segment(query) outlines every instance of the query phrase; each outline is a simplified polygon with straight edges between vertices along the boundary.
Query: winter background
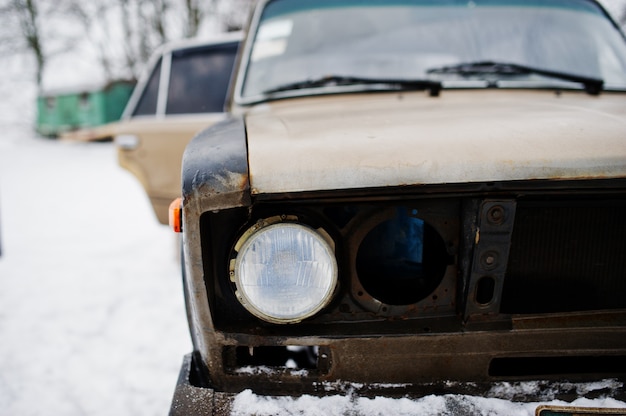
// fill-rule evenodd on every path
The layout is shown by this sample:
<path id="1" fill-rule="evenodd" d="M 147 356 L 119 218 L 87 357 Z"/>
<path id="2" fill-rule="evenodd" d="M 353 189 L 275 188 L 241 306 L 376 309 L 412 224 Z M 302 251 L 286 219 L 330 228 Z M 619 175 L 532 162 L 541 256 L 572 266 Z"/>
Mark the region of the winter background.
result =
<path id="1" fill-rule="evenodd" d="M 166 226 L 159 225 L 138 180 L 118 166 L 113 143 L 81 143 L 44 139 L 34 132 L 36 86 L 34 60 L 27 52 L 7 49 L 4 37 L 0 36 L 0 289 L 0 415 L 32 416 L 39 415 L 167 415 L 183 356 L 191 351 L 180 278 L 176 237 Z M 317 398 L 312 397 L 272 399 L 259 397 L 246 390 L 237 397 L 232 414 L 289 415 L 363 414 L 368 415 L 533 415 L 538 403 L 520 403 L 510 400 L 464 396 L 429 396 L 418 400 L 400 399 L 358 399 L 348 394 Z M 92 44 L 73 36 L 74 44 L 50 58 L 41 85 L 44 90 L 104 82 L 108 74 L 95 63 L 99 56 Z M 592 400 L 578 399 L 575 404 L 586 406 L 626 407 L 626 403 L 600 398 Z M 626 10 L 626 0 L 604 0 L 604 5 L 618 20 Z M 112 44 L 113 31 L 99 33 L 95 24 L 86 38 L 98 38 L 101 46 Z M 48 29 L 53 37 L 72 30 L 71 19 L 57 18 L 58 25 Z M 0 5 L 0 35 L 14 24 L 3 10 L 12 1 L 1 0 Z M 516 386 L 500 385 L 506 395 L 538 387 L 532 382 Z M 219 22 L 207 23 L 197 35 L 206 37 L 221 29 Z M 581 386 L 581 391 L 616 387 L 614 380 L 595 385 Z"/>

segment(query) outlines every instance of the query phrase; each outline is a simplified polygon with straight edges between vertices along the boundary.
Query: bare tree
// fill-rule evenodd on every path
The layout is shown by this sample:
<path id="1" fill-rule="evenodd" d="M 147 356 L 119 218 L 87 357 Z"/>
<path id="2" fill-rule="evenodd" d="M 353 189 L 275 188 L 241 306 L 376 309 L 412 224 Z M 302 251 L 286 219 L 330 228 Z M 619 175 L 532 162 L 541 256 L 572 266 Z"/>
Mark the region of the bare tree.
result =
<path id="1" fill-rule="evenodd" d="M 106 17 L 114 5 L 108 2 L 86 2 L 79 0 L 67 0 L 66 9 L 66 13 L 67 17 L 77 22 L 82 28 L 81 32 L 96 52 L 98 61 L 105 75 L 106 81 L 110 81 L 116 78 L 113 62 L 115 59 L 107 50 L 106 45 L 111 42 L 110 24 L 107 24 Z M 93 29 L 95 25 L 100 25 L 101 31 L 100 37 L 95 36 Z"/>
<path id="2" fill-rule="evenodd" d="M 46 61 L 41 35 L 40 23 L 38 6 L 34 0 L 11 0 L 10 9 L 12 13 L 16 16 L 19 21 L 19 25 L 24 42 L 27 50 L 31 52 L 35 59 L 36 67 L 36 80 L 38 88 L 41 87 Z"/>
<path id="3" fill-rule="evenodd" d="M 136 79 L 139 74 L 140 68 L 143 62 L 147 61 L 154 47 L 151 43 L 151 32 L 152 26 L 150 17 L 144 10 L 144 2 L 141 0 L 119 0 L 118 3 L 120 10 L 124 44 L 120 45 L 124 50 L 126 67 Z"/>
<path id="4" fill-rule="evenodd" d="M 256 0 L 218 0 L 218 18 L 221 22 L 223 30 L 228 32 L 232 31 L 241 30 L 247 22 L 250 13 L 256 2 Z"/>
<path id="5" fill-rule="evenodd" d="M 185 0 L 186 21 L 184 29 L 184 37 L 193 37 L 197 35 L 201 24 L 203 19 L 205 15 L 202 8 L 199 0 Z M 206 3 L 212 4 L 213 0 Z"/>
<path id="6" fill-rule="evenodd" d="M 171 40 L 170 35 L 171 30 L 168 24 L 168 16 L 176 11 L 171 0 L 117 0 L 117 6 L 119 10 L 121 28 L 123 33 L 122 40 L 123 45 L 118 46 L 124 50 L 125 67 L 132 73 L 133 77 L 137 77 L 143 65 L 149 58 L 157 46 Z"/>
<path id="7" fill-rule="evenodd" d="M 145 0 L 136 0 L 134 4 L 135 28 L 134 34 L 136 39 L 135 59 L 134 74 L 137 75 L 139 70 L 138 66 L 143 62 L 147 61 L 151 54 L 154 48 L 154 46 L 151 41 L 153 28 L 152 21 L 150 14 L 144 8 Z"/>
<path id="8" fill-rule="evenodd" d="M 128 0 L 119 0 L 118 5 L 120 9 L 122 30 L 123 36 L 126 41 L 123 46 L 126 65 L 134 75 L 134 69 L 136 65 L 136 58 L 137 56 L 132 45 L 133 35 L 133 25 L 131 17 L 132 12 L 130 7 L 131 5 Z"/>
<path id="9" fill-rule="evenodd" d="M 167 0 L 152 0 L 149 4 L 153 5 L 152 22 L 152 27 L 157 35 L 158 37 L 159 43 L 166 43 L 169 39 L 167 31 L 166 16 L 168 15 L 171 8 L 170 2 Z"/>
<path id="10" fill-rule="evenodd" d="M 0 9 L 0 20 L 2 23 L 0 26 L 0 54 L 3 56 L 7 55 L 16 51 L 17 42 L 15 34 L 19 31 L 19 27 L 16 23 L 14 17 L 13 4 L 6 0 L 1 0 Z"/>
<path id="11" fill-rule="evenodd" d="M 33 69 L 38 87 L 42 88 L 42 81 L 47 67 L 56 63 L 58 59 L 88 59 L 99 64 L 107 80 L 132 77 L 137 78 L 145 63 L 158 45 L 177 38 L 197 36 L 201 33 L 209 33 L 238 30 L 245 24 L 255 0 L 54 0 L 0 0 L 0 55 L 28 52 L 35 62 Z M 80 52 L 73 56 L 73 51 Z"/>

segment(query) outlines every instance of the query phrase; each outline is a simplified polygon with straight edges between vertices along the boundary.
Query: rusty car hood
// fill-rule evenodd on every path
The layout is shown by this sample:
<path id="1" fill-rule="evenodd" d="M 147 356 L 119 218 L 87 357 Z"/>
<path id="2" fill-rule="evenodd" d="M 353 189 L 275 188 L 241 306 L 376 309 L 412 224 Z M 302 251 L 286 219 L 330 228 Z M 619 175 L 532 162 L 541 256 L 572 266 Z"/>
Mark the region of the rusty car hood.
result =
<path id="1" fill-rule="evenodd" d="M 626 96 L 622 94 L 605 94 L 593 96 L 577 92 L 494 90 L 444 90 L 440 97 L 430 97 L 422 92 L 336 95 L 277 101 L 255 107 L 246 116 L 249 157 L 250 182 L 253 194 L 346 189 L 411 185 L 542 179 L 626 178 Z"/>

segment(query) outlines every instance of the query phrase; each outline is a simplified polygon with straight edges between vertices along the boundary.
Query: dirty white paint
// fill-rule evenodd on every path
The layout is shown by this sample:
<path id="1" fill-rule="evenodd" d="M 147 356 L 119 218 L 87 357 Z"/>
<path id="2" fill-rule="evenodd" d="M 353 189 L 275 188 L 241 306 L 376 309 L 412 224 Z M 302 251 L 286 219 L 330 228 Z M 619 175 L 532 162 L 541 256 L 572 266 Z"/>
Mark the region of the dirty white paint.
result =
<path id="1" fill-rule="evenodd" d="M 478 90 L 444 90 L 440 97 L 429 97 L 425 92 L 315 97 L 282 101 L 257 107 L 247 117 L 251 184 L 254 193 L 272 193 L 411 185 L 542 179 L 614 178 L 626 176 L 626 96 L 622 94 L 588 95 L 582 92 L 565 92 L 559 95 L 552 91 Z"/>

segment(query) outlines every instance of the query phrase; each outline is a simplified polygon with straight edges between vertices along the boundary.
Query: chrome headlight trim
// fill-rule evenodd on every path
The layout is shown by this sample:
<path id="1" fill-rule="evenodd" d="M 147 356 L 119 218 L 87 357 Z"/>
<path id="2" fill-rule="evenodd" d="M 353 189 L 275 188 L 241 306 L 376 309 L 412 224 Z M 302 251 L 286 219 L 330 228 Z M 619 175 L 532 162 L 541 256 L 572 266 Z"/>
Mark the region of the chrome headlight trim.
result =
<path id="1" fill-rule="evenodd" d="M 235 285 L 235 294 L 240 303 L 253 315 L 267 322 L 280 324 L 297 323 L 316 314 L 330 303 L 336 290 L 338 279 L 338 269 L 332 241 L 324 230 L 316 230 L 309 226 L 295 221 L 295 217 L 280 216 L 259 221 L 245 232 L 238 241 L 235 247 L 236 256 L 230 261 L 230 272 L 231 280 Z"/>

